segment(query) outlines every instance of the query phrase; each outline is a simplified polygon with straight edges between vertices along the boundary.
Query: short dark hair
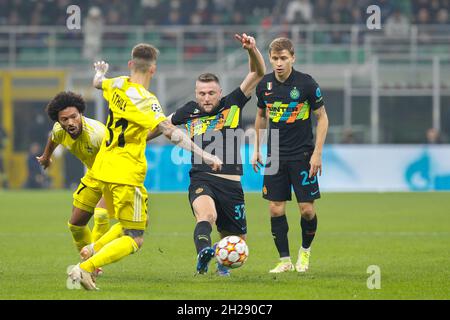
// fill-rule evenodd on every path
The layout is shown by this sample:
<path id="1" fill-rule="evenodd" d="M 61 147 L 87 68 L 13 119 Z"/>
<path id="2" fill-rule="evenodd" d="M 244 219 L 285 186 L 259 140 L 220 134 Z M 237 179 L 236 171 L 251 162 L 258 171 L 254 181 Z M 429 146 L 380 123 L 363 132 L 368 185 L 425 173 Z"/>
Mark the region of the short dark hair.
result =
<path id="1" fill-rule="evenodd" d="M 73 107 L 77 108 L 80 113 L 84 113 L 86 108 L 86 104 L 82 96 L 73 92 L 69 91 L 64 91 L 57 94 L 48 104 L 45 109 L 50 119 L 54 121 L 58 121 L 58 113 L 68 107 Z"/>
<path id="2" fill-rule="evenodd" d="M 155 47 L 149 44 L 144 43 L 140 43 L 133 48 L 131 53 L 131 57 L 134 62 L 134 69 L 139 72 L 146 72 L 150 65 L 155 63 L 159 55 L 159 50 Z"/>
<path id="3" fill-rule="evenodd" d="M 277 52 L 281 52 L 279 51 L 287 50 L 293 57 L 295 53 L 294 46 L 291 40 L 287 38 L 281 37 L 274 39 L 269 46 L 269 55 L 273 52 L 271 51 Z"/>
<path id="4" fill-rule="evenodd" d="M 200 75 L 199 75 L 197 79 L 197 81 L 204 82 L 215 82 L 219 84 L 220 84 L 219 79 L 215 74 L 209 73 L 204 73 Z"/>

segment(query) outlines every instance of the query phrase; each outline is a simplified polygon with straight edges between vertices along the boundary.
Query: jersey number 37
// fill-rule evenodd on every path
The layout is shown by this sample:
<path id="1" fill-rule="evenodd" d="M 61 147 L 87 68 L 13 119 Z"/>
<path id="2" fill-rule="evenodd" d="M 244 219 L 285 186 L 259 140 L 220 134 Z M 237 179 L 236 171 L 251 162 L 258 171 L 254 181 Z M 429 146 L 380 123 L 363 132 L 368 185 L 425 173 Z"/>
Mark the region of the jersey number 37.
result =
<path id="1" fill-rule="evenodd" d="M 125 139 L 125 130 L 126 130 L 128 126 L 128 122 L 126 119 L 122 118 L 118 119 L 114 125 L 114 117 L 113 113 L 111 109 L 109 109 L 109 115 L 108 119 L 107 128 L 109 132 L 109 139 L 110 140 L 106 141 L 106 146 L 109 147 L 113 141 L 114 137 L 113 124 L 115 129 L 121 127 L 121 131 L 119 135 L 118 136 L 118 146 L 123 148 L 124 147 L 126 142 Z"/>

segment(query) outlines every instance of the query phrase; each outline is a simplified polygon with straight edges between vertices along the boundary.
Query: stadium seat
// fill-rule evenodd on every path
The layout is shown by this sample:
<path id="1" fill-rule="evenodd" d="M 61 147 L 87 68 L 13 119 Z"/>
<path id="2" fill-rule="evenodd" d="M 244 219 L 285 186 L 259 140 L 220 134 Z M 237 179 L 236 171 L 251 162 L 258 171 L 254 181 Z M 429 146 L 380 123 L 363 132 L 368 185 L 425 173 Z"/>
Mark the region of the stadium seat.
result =
<path id="1" fill-rule="evenodd" d="M 48 63 L 49 55 L 48 49 L 46 48 L 21 48 L 17 57 L 17 65 L 22 66 L 32 66 L 36 65 L 37 66 Z"/>
<path id="2" fill-rule="evenodd" d="M 181 56 L 176 48 L 160 48 L 160 55 L 158 59 L 159 63 L 164 64 L 176 64 L 178 60 L 179 59 L 183 57 Z"/>
<path id="3" fill-rule="evenodd" d="M 358 51 L 357 56 L 357 62 L 361 64 L 364 63 L 365 63 L 366 59 L 365 54 L 365 50 L 362 48 L 361 47 Z"/>
<path id="4" fill-rule="evenodd" d="M 123 61 L 128 61 L 129 57 L 130 54 L 129 49 L 125 49 L 120 47 L 113 48 L 109 47 L 111 48 L 105 48 L 102 53 L 102 55 L 103 59 L 107 61 L 111 64 L 119 64 L 125 62 Z"/>
<path id="5" fill-rule="evenodd" d="M 83 58 L 80 49 L 72 48 L 61 48 L 57 50 L 56 57 L 56 64 L 59 65 L 74 64 L 78 64 L 82 62 Z"/>

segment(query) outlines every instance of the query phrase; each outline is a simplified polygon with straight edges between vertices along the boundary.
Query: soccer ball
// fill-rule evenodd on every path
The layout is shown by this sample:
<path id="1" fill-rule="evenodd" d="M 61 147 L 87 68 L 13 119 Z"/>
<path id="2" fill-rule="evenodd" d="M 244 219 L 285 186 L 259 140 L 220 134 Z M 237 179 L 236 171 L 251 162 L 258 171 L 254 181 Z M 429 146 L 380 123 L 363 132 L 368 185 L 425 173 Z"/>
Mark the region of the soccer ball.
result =
<path id="1" fill-rule="evenodd" d="M 243 239 L 238 236 L 227 236 L 218 242 L 215 251 L 216 258 L 218 261 L 218 263 L 229 268 L 238 268 L 244 264 L 248 257 L 249 251 L 248 247 L 246 243 Z"/>

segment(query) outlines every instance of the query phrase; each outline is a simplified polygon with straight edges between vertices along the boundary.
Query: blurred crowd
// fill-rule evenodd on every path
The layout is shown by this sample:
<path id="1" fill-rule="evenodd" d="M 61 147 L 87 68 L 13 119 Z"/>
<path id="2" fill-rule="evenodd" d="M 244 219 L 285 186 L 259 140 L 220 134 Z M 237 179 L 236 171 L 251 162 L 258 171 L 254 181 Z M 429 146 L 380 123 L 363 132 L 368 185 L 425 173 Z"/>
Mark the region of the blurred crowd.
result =
<path id="1" fill-rule="evenodd" d="M 366 10 L 369 5 L 379 5 L 382 12 L 382 23 L 391 19 L 403 20 L 413 24 L 449 24 L 450 0 L 295 0 L 147 0 L 0 0 L 0 25 L 64 25 L 67 18 L 66 8 L 73 4 L 80 6 L 82 14 L 92 7 L 98 7 L 105 25 L 244 25 L 248 24 L 261 25 L 310 23 L 327 24 L 363 24 L 367 16 Z"/>

